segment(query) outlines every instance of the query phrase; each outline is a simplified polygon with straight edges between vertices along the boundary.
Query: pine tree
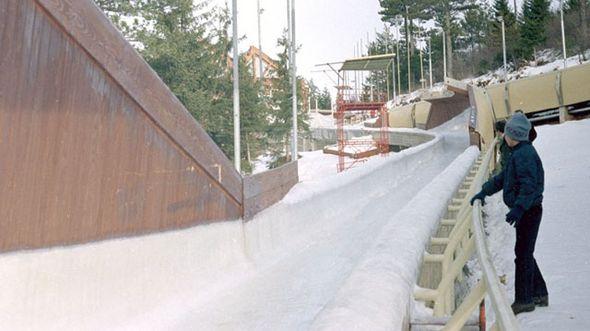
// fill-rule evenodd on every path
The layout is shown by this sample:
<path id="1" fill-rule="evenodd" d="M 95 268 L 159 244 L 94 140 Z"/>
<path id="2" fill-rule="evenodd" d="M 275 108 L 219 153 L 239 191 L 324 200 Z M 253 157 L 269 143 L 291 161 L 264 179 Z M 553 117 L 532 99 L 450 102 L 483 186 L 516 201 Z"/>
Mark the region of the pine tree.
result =
<path id="1" fill-rule="evenodd" d="M 106 15 L 113 23 L 122 32 L 125 37 L 129 39 L 132 35 L 133 25 L 137 25 L 139 23 L 135 21 L 129 26 L 128 21 L 122 18 L 137 17 L 137 11 L 136 4 L 129 0 L 94 0 L 97 5 L 101 8 Z"/>
<path id="2" fill-rule="evenodd" d="M 389 87 L 390 92 L 393 86 L 391 70 L 391 66 L 385 71 L 376 71 L 370 72 L 364 86 L 362 87 L 363 91 L 363 99 L 367 101 L 371 99 L 371 92 L 373 92 L 373 97 L 375 98 L 378 92 L 386 93 Z M 370 54 L 377 55 L 395 53 L 393 49 L 393 36 L 389 28 L 386 26 L 383 31 L 376 34 L 375 40 L 370 43 L 367 50 Z M 419 69 L 419 64 L 413 68 Z M 404 79 L 407 85 L 407 75 Z M 406 64 L 407 59 L 402 62 Z M 413 59 L 418 59 L 416 55 Z M 406 56 L 407 52 L 402 55 Z M 417 79 L 414 76 L 414 81 Z"/>
<path id="3" fill-rule="evenodd" d="M 475 57 L 476 53 L 481 53 L 482 45 L 486 42 L 486 38 L 490 23 L 489 15 L 486 8 L 482 6 L 478 6 L 478 7 L 470 9 L 466 11 L 461 26 L 465 33 L 470 55 L 471 71 L 472 75 L 476 72 L 475 67 L 477 63 Z"/>
<path id="4" fill-rule="evenodd" d="M 316 109 L 316 106 L 318 102 L 318 100 L 320 96 L 320 91 L 319 89 L 315 84 L 312 78 L 309 82 L 309 89 L 310 105 L 310 109 Z"/>
<path id="5" fill-rule="evenodd" d="M 569 0 L 567 3 L 567 12 L 575 14 L 575 28 L 574 28 L 576 40 L 578 44 L 579 50 L 585 60 L 585 52 L 590 46 L 590 0 Z"/>
<path id="6" fill-rule="evenodd" d="M 267 119 L 271 111 L 264 97 L 260 94 L 261 88 L 261 81 L 253 79 L 253 73 L 250 68 L 246 64 L 244 56 L 241 56 L 239 69 L 240 81 L 240 113 L 241 135 L 241 145 L 242 161 L 247 161 L 242 163 L 242 171 L 246 173 L 251 173 L 252 169 L 252 163 L 254 158 L 265 153 L 269 146 L 268 142 L 269 138 L 266 132 L 268 125 Z M 226 96 L 227 101 L 233 97 L 233 86 L 229 80 Z"/>
<path id="7" fill-rule="evenodd" d="M 508 0 L 495 0 L 492 6 L 491 19 L 489 30 L 489 34 L 487 40 L 487 44 L 494 53 L 494 63 L 497 65 L 502 63 L 503 52 L 502 45 L 502 34 L 500 18 L 504 19 L 507 57 L 511 58 L 515 66 L 518 64 L 518 55 L 519 31 L 517 19 L 513 12 L 509 7 Z"/>
<path id="8" fill-rule="evenodd" d="M 228 32 L 230 21 L 228 9 L 213 8 L 208 10 L 206 1 L 178 0 L 140 1 L 118 0 L 98 0 L 98 4 L 117 25 L 128 39 L 132 39 L 143 57 L 186 108 L 201 125 L 229 158 L 233 158 L 233 150 L 232 91 L 232 80 L 228 54 L 232 44 Z M 251 161 L 251 154 L 256 154 L 266 147 L 269 137 L 265 132 L 267 125 L 267 117 L 270 105 L 258 94 L 261 88 L 248 71 L 247 67 L 243 63 L 240 67 L 240 98 L 242 130 L 242 161 Z M 244 171 L 248 173 L 251 167 L 250 162 L 241 162 Z M 135 19 L 131 25 L 121 26 L 120 22 L 127 22 L 130 17 Z"/>
<path id="9" fill-rule="evenodd" d="M 425 5 L 424 1 L 402 0 L 378 0 L 382 9 L 379 13 L 382 21 L 393 25 L 394 21 L 403 21 L 403 29 L 402 33 L 405 35 L 405 39 L 410 48 L 412 57 L 415 48 L 414 39 L 414 20 L 426 19 L 430 18 L 425 11 Z"/>
<path id="10" fill-rule="evenodd" d="M 524 59 L 532 59 L 534 55 L 536 48 L 544 44 L 547 39 L 546 26 L 550 16 L 550 0 L 526 0 L 523 7 L 520 45 L 522 48 L 522 54 Z"/>
<path id="11" fill-rule="evenodd" d="M 427 11 L 437 22 L 443 29 L 445 33 L 447 56 L 447 74 L 449 77 L 453 77 L 453 47 L 454 35 L 457 31 L 457 23 L 456 21 L 460 13 L 476 7 L 474 0 L 420 0 L 416 2 L 422 2 L 426 4 Z"/>
<path id="12" fill-rule="evenodd" d="M 278 67 L 274 73 L 276 77 L 273 81 L 273 94 L 271 101 L 274 110 L 271 113 L 271 122 L 268 128 L 269 135 L 275 142 L 271 148 L 271 152 L 275 158 L 275 162 L 271 163 L 271 168 L 279 166 L 291 159 L 289 155 L 292 129 L 292 95 L 291 73 L 289 69 L 289 61 L 288 42 L 285 33 L 278 41 L 278 46 L 283 49 L 278 55 Z M 298 109 L 297 116 L 298 120 L 297 124 L 300 132 L 305 132 L 309 131 L 309 125 L 307 124 L 308 114 L 302 112 L 302 104 L 301 89 L 297 88 Z M 302 86 L 302 79 L 298 77 L 298 86 Z"/>
<path id="13" fill-rule="evenodd" d="M 331 105 L 332 101 L 331 100 L 331 96 L 329 90 L 325 87 L 320 94 L 318 100 L 318 108 L 323 110 L 327 110 L 331 109 Z"/>

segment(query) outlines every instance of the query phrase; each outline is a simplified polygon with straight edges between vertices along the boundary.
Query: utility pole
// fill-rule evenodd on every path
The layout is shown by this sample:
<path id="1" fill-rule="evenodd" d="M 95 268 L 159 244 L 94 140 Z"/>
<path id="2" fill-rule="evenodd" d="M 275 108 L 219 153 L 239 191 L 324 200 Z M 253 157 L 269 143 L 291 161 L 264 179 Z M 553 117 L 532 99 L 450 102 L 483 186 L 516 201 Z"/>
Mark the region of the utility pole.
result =
<path id="1" fill-rule="evenodd" d="M 407 23 L 406 25 L 406 32 L 407 38 L 406 42 L 407 48 L 407 58 L 408 78 L 408 93 L 411 93 L 411 68 L 410 47 L 411 43 L 410 40 L 411 38 L 409 28 Z M 410 18 L 409 17 L 408 7 L 407 6 L 405 7 L 406 11 L 406 17 Z"/>
<path id="2" fill-rule="evenodd" d="M 260 6 L 260 0 L 257 0 L 257 6 L 258 28 L 258 33 L 259 59 L 259 72 L 260 76 L 259 76 L 262 88 L 263 92 L 264 90 L 264 76 L 263 63 L 262 54 L 261 33 L 261 14 L 262 14 Z"/>
<path id="3" fill-rule="evenodd" d="M 396 61 L 397 71 L 398 85 L 397 83 L 398 91 L 398 96 L 401 95 L 401 75 L 399 49 L 399 41 L 400 35 L 399 26 L 400 25 L 396 24 L 396 36 L 397 34 L 396 43 Z"/>
<path id="4" fill-rule="evenodd" d="M 241 173 L 241 164 L 240 141 L 240 109 L 239 86 L 239 66 L 238 36 L 237 13 L 237 0 L 232 0 L 232 13 L 233 45 L 233 106 L 234 128 L 234 164 L 237 171 Z"/>
<path id="5" fill-rule="evenodd" d="M 296 31 L 295 0 L 291 0 L 291 33 L 292 37 L 291 50 L 292 60 L 291 60 L 292 90 L 292 96 L 293 94 L 292 103 L 293 132 L 292 135 L 292 161 L 297 161 L 298 157 L 298 152 L 297 154 L 298 146 L 297 147 L 298 139 L 297 112 L 297 80 L 296 57 L 297 50 L 296 37 Z"/>
<path id="6" fill-rule="evenodd" d="M 421 79 L 420 78 L 421 84 L 421 88 L 424 89 L 425 87 L 424 71 L 423 66 L 423 52 L 421 47 L 419 50 L 420 65 L 420 69 Z"/>
<path id="7" fill-rule="evenodd" d="M 362 97 L 364 91 L 365 73 L 364 71 L 360 71 L 359 73 L 360 79 L 360 90 L 356 93 L 359 93 L 357 97 L 359 98 L 359 102 Z M 360 42 L 360 54 L 359 52 L 360 57 L 364 57 L 364 47 L 363 40 L 361 37 Z"/>
<path id="8" fill-rule="evenodd" d="M 561 23 L 562 44 L 563 50 L 564 70 L 567 66 L 567 62 L 566 43 L 565 36 L 564 19 L 563 4 L 563 0 L 560 0 Z M 569 120 L 571 118 L 570 117 L 567 106 L 563 106 L 563 102 L 561 102 L 562 106 L 559 109 L 559 117 L 560 123 L 562 123 Z"/>
<path id="9" fill-rule="evenodd" d="M 565 35 L 564 20 L 563 1 L 564 0 L 560 0 L 561 27 L 562 41 L 563 52 L 564 66 L 564 70 L 567 66 L 567 62 L 566 43 Z"/>
<path id="10" fill-rule="evenodd" d="M 432 67 L 432 50 L 431 43 L 431 39 L 429 36 L 428 40 L 429 56 L 429 78 L 430 88 L 432 91 L 433 86 Z"/>
<path id="11" fill-rule="evenodd" d="M 358 82 L 358 71 L 356 71 L 354 72 L 355 82 L 355 92 L 353 93 L 357 94 L 358 92 L 358 87 L 359 89 Z M 359 58 L 358 53 L 360 46 L 359 48 L 358 44 L 359 43 L 355 44 L 354 55 L 355 58 Z"/>
<path id="12" fill-rule="evenodd" d="M 443 82 L 446 82 L 447 74 L 447 69 L 446 50 L 446 35 L 444 30 L 442 31 L 443 45 Z"/>
<path id="13" fill-rule="evenodd" d="M 502 35 L 503 55 L 504 80 L 506 83 L 507 79 L 507 59 L 506 50 L 505 31 L 505 23 L 504 18 L 500 15 L 499 19 L 501 23 Z"/>
<path id="14" fill-rule="evenodd" d="M 392 81 L 393 83 L 392 85 L 393 99 L 395 105 L 396 93 L 396 72 L 395 59 L 392 59 L 391 63 L 392 67 Z M 398 56 L 398 54 L 396 53 L 394 55 L 396 59 Z M 394 46 L 392 43 L 392 53 L 394 49 Z M 393 34 L 392 37 L 393 39 Z"/>

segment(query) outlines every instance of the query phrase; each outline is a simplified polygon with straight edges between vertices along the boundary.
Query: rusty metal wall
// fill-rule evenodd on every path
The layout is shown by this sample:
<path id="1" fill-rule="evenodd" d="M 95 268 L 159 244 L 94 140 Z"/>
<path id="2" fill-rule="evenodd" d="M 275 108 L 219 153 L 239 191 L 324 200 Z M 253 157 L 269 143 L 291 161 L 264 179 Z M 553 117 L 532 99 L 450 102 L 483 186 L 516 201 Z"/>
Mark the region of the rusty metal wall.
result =
<path id="1" fill-rule="evenodd" d="M 242 179 L 219 149 L 150 68 L 123 38 L 90 0 L 1 0 L 0 5 L 0 252 L 78 243 L 180 228 L 207 222 L 241 218 L 242 210 Z"/>
<path id="2" fill-rule="evenodd" d="M 244 178 L 244 220 L 251 220 L 257 213 L 281 200 L 298 181 L 298 167 L 297 162 L 291 162 L 281 167 L 258 174 Z"/>

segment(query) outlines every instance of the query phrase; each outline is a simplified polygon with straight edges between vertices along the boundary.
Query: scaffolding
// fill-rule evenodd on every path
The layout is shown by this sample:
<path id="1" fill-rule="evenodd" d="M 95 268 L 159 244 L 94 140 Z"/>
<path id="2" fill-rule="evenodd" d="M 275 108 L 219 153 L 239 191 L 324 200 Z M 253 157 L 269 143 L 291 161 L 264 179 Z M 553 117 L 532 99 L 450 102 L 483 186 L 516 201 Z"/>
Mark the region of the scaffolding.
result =
<path id="1" fill-rule="evenodd" d="M 373 72 L 381 72 L 385 77 L 384 81 L 388 82 L 388 72 L 392 65 L 394 58 L 394 54 L 379 55 L 357 58 L 345 61 L 338 73 L 338 78 L 336 110 L 334 114 L 336 120 L 338 165 L 337 166 L 338 172 L 345 171 L 359 163 L 364 162 L 371 156 L 379 154 L 384 155 L 388 154 L 390 150 L 389 141 L 387 108 L 386 103 L 389 98 L 389 84 L 385 83 L 387 89 L 377 84 L 365 83 L 365 74 Z M 373 118 L 375 130 L 369 136 L 352 138 L 348 137 L 344 126 L 360 119 L 360 123 Z M 345 161 L 348 156 L 352 161 Z M 375 82 L 379 82 L 378 78 Z"/>

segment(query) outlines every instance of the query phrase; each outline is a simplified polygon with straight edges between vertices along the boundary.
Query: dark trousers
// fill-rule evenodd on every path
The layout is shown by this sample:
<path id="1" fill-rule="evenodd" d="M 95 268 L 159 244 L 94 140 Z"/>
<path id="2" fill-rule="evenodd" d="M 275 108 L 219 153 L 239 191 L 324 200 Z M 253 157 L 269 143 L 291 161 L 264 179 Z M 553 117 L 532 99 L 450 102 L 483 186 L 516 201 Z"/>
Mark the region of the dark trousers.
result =
<path id="1" fill-rule="evenodd" d="M 531 208 L 525 212 L 521 220 L 516 223 L 515 266 L 515 302 L 528 304 L 533 302 L 533 298 L 547 295 L 548 294 L 545 282 L 533 255 L 536 241 L 542 216 L 542 206 L 538 205 Z"/>

